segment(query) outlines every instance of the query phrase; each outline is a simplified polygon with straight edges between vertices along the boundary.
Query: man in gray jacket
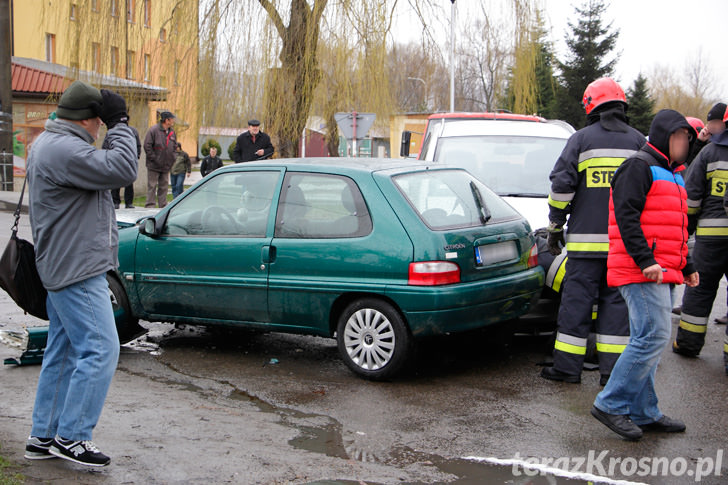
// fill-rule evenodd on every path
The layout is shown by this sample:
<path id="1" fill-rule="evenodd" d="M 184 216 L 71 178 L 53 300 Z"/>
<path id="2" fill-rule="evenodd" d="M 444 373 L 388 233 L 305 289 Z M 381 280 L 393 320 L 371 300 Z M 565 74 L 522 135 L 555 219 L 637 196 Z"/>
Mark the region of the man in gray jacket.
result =
<path id="1" fill-rule="evenodd" d="M 117 267 L 118 234 L 110 190 L 128 185 L 136 179 L 136 138 L 127 124 L 126 102 L 117 94 L 76 80 L 62 93 L 56 113 L 59 118 L 46 121 L 45 130 L 33 143 L 28 160 L 29 215 L 35 247 L 38 272 L 48 292 L 47 305 L 49 320 L 48 339 L 36 393 L 31 434 L 26 444 L 25 457 L 29 459 L 61 458 L 85 465 L 104 466 L 111 461 L 91 441 L 119 357 L 119 342 L 105 274 Z M 106 151 L 92 146 L 103 120 L 108 129 Z"/>
<path id="2" fill-rule="evenodd" d="M 147 181 L 147 194 L 145 207 L 155 207 L 155 194 L 159 209 L 167 206 L 167 195 L 169 188 L 170 171 L 176 159 L 177 142 L 175 133 L 173 129 L 175 117 L 171 112 L 165 111 L 161 113 L 159 123 L 149 128 L 144 140 L 144 149 L 146 156 L 146 165 L 148 174 Z"/>

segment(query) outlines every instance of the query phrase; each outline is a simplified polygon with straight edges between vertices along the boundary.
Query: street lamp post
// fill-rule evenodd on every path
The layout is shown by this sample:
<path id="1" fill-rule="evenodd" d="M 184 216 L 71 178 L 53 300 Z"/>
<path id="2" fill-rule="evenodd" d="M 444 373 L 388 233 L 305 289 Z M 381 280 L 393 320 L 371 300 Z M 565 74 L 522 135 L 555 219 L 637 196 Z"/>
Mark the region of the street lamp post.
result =
<path id="1" fill-rule="evenodd" d="M 454 112 L 454 90 L 455 56 L 455 50 L 454 46 L 455 42 L 455 16 L 456 12 L 455 5 L 455 0 L 451 0 L 451 23 L 450 56 L 450 112 Z"/>

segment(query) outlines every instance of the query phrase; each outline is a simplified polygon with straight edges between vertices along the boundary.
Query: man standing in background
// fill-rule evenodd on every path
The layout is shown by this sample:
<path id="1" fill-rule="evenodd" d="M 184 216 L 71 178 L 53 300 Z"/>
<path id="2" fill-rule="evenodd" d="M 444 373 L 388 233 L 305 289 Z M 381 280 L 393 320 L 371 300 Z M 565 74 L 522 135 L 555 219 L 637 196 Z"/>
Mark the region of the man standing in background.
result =
<path id="1" fill-rule="evenodd" d="M 191 163 L 188 154 L 182 150 L 182 145 L 178 142 L 174 165 L 172 167 L 170 173 L 170 177 L 172 188 L 173 198 L 178 197 L 183 192 L 185 176 L 189 177 L 191 173 Z"/>
<path id="2" fill-rule="evenodd" d="M 167 203 L 167 195 L 169 188 L 169 173 L 175 161 L 177 144 L 176 135 L 173 129 L 175 117 L 170 111 L 161 112 L 159 123 L 151 127 L 147 132 L 144 143 L 144 150 L 146 155 L 147 179 L 147 193 L 145 207 L 151 208 L 155 206 L 155 197 L 159 208 L 165 207 Z"/>
<path id="3" fill-rule="evenodd" d="M 233 154 L 233 159 L 235 163 L 240 163 L 268 158 L 274 153 L 274 148 L 268 135 L 260 130 L 260 121 L 256 119 L 252 119 L 248 121 L 248 131 L 245 132 L 238 136 Z"/>

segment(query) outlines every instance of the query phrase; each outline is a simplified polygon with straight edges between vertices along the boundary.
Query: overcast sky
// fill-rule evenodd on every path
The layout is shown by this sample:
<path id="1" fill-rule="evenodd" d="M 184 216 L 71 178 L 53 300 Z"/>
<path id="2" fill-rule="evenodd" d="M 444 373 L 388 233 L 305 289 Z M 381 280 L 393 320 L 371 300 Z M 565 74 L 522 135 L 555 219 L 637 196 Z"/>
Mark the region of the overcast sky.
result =
<path id="1" fill-rule="evenodd" d="M 648 77 L 656 64 L 667 65 L 682 76 L 687 62 L 702 50 L 703 58 L 708 61 L 716 82 L 714 96 L 728 100 L 728 51 L 728 0 L 701 0 L 693 2 L 684 0 L 607 0 L 608 7 L 603 21 L 620 30 L 616 51 L 620 53 L 615 76 L 625 89 L 629 88 L 641 70 Z M 583 0 L 534 0 L 542 5 L 558 57 L 563 60 L 566 49 L 564 38 L 569 22 L 576 23 L 574 5 L 583 6 Z M 459 23 L 471 21 L 480 14 L 480 6 L 484 1 L 492 16 L 503 15 L 503 11 L 510 12 L 511 0 L 456 0 Z M 400 10 L 395 23 L 394 40 L 404 42 L 418 39 L 419 29 L 407 2 L 400 2 L 406 7 Z M 448 54 L 450 0 L 430 0 L 436 4 L 442 4 L 442 18 L 432 24 L 433 29 L 443 31 L 435 33 L 435 37 L 440 40 L 444 53 Z"/>
<path id="2" fill-rule="evenodd" d="M 681 0 L 611 0 L 604 21 L 612 21 L 612 26 L 620 31 L 617 50 L 621 52 L 617 67 L 617 76 L 626 87 L 630 86 L 641 70 L 648 74 L 655 64 L 669 65 L 681 71 L 692 56 L 697 56 L 701 48 L 704 59 L 708 60 L 716 79 L 716 96 L 725 99 L 726 76 L 728 76 L 728 55 L 725 50 L 728 45 L 728 0 L 701 0 L 692 2 Z M 565 48 L 564 33 L 568 27 L 567 22 L 573 18 L 573 5 L 581 5 L 581 2 L 558 0 L 542 0 L 545 12 L 552 26 L 554 39 L 562 52 Z"/>

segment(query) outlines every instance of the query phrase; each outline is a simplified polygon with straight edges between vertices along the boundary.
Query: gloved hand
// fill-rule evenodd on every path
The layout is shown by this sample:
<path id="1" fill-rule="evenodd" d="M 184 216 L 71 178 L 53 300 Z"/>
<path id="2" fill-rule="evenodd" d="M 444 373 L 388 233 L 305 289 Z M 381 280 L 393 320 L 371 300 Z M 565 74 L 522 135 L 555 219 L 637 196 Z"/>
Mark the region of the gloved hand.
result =
<path id="1" fill-rule="evenodd" d="M 562 247 L 566 245 L 563 232 L 563 228 L 557 226 L 552 223 L 548 228 L 548 237 L 547 242 L 550 253 L 555 256 L 559 255 L 562 251 Z"/>
<path id="2" fill-rule="evenodd" d="M 128 120 L 127 107 L 124 98 L 115 92 L 105 89 L 100 89 L 104 103 L 97 110 L 98 115 L 107 127 L 109 129 L 120 123 L 126 124 Z"/>

